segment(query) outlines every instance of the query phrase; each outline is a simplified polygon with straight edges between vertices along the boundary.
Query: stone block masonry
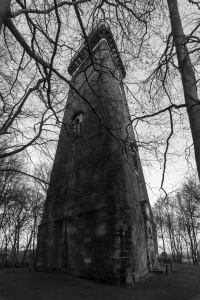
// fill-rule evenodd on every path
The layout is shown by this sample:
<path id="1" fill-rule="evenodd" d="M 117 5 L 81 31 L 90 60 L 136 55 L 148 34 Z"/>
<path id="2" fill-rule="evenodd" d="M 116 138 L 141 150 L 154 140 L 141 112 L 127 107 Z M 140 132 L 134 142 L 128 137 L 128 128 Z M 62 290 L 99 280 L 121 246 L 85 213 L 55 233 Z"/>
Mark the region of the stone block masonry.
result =
<path id="1" fill-rule="evenodd" d="M 91 278 L 100 281 L 121 285 L 126 285 L 126 277 L 127 271 L 133 275 L 133 283 L 148 272 L 150 256 L 156 258 L 156 248 L 149 244 L 147 225 L 144 212 L 141 211 L 141 201 L 146 201 L 150 210 L 149 201 L 132 125 L 128 126 L 130 122 L 129 110 L 122 82 L 125 75 L 125 70 L 109 27 L 105 22 L 99 24 L 88 37 L 93 57 L 92 62 L 87 51 L 88 46 L 83 44 L 78 53 L 73 59 L 69 68 L 74 89 L 70 89 L 51 177 L 51 184 L 48 190 L 41 225 L 39 225 L 37 255 L 37 270 L 60 272 L 76 276 Z M 149 222 L 153 224 L 152 218 L 148 217 Z M 152 234 L 152 238 L 156 239 L 156 235 Z M 150 227 L 155 231 L 154 226 L 148 225 Z"/>

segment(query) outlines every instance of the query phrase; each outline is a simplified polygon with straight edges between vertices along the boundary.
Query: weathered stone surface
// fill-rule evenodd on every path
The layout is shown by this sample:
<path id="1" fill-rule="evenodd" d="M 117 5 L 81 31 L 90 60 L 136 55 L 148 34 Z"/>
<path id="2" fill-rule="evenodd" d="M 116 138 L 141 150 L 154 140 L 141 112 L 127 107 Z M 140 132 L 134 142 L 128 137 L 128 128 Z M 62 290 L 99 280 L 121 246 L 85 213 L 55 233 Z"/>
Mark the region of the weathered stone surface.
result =
<path id="1" fill-rule="evenodd" d="M 125 277 L 126 275 L 126 287 L 134 287 L 134 281 L 132 272 L 130 268 L 126 268 L 125 273 L 126 271 L 125 275 L 126 273 Z"/>
<path id="2" fill-rule="evenodd" d="M 37 263 L 37 269 L 43 271 L 65 272 L 72 275 L 86 277 L 106 282 L 125 285 L 127 267 L 133 275 L 136 281 L 148 272 L 147 260 L 154 259 L 157 252 L 156 241 L 150 245 L 149 241 L 156 238 L 152 220 L 152 215 L 147 218 L 141 213 L 141 200 L 150 206 L 143 175 L 132 126 L 128 126 L 130 122 L 130 117 L 126 98 L 121 81 L 120 68 L 116 65 L 106 40 L 100 37 L 97 45 L 95 44 L 94 56 L 95 66 L 90 65 L 90 60 L 86 58 L 73 75 L 72 80 L 75 90 L 70 89 L 51 177 L 51 184 L 49 188 L 38 236 Z M 151 234 L 148 234 L 148 228 L 151 228 Z"/>

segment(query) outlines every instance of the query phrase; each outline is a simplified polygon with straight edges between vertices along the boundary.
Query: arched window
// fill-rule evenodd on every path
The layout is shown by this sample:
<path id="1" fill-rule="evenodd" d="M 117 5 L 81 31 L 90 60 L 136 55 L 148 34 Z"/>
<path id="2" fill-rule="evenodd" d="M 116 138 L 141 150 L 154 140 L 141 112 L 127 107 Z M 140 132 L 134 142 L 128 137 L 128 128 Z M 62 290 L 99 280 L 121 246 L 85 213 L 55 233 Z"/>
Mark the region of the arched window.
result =
<path id="1" fill-rule="evenodd" d="M 82 133 L 82 127 L 84 115 L 84 113 L 79 111 L 75 113 L 72 118 L 73 124 L 73 130 L 76 136 L 77 137 L 81 135 Z"/>
<path id="2" fill-rule="evenodd" d="M 151 228 L 149 226 L 149 235 L 151 235 Z"/>

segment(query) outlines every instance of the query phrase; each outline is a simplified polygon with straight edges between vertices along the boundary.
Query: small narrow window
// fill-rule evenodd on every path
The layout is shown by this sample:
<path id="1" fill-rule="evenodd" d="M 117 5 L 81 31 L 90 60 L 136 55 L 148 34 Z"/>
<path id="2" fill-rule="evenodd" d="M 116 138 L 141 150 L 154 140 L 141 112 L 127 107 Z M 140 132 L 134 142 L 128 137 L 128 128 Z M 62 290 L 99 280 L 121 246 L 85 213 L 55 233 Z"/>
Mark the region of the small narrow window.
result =
<path id="1" fill-rule="evenodd" d="M 138 149 L 136 141 L 135 141 L 131 143 L 130 142 L 130 146 L 133 157 L 134 165 L 136 171 L 138 171 Z"/>
<path id="2" fill-rule="evenodd" d="M 137 152 L 138 151 L 138 147 L 136 142 L 134 139 L 134 142 L 131 142 L 130 145 L 132 152 Z"/>
<path id="3" fill-rule="evenodd" d="M 81 112 L 79 112 L 73 115 L 75 116 L 72 117 L 73 125 L 73 130 L 76 136 L 77 137 L 81 135 L 82 134 L 82 130 L 83 120 L 84 114 Z"/>
<path id="4" fill-rule="evenodd" d="M 148 206 L 146 206 L 146 214 L 147 214 L 147 216 L 149 216 L 150 217 L 150 210 Z M 149 227 L 150 228 L 150 227 Z M 151 229 L 150 229 L 151 230 Z"/>

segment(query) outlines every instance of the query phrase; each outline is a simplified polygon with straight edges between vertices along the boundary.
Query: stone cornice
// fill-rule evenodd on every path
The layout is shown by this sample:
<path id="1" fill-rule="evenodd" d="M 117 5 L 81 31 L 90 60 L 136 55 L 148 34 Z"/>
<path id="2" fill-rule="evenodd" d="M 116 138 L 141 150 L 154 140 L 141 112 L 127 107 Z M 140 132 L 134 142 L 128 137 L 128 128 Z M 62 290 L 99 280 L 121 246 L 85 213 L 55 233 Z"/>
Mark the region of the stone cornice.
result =
<path id="1" fill-rule="evenodd" d="M 92 31 L 88 36 L 88 40 L 91 51 L 95 48 L 95 46 L 99 43 L 101 39 L 105 39 L 107 42 L 109 46 L 116 65 L 118 69 L 120 69 L 123 79 L 126 75 L 126 71 L 119 53 L 113 36 L 109 26 L 106 22 L 100 22 Z M 79 67 L 82 63 L 89 55 L 88 47 L 86 43 L 83 43 L 79 50 L 78 51 L 72 59 L 68 68 L 68 71 L 70 75 L 74 74 L 74 73 Z"/>

